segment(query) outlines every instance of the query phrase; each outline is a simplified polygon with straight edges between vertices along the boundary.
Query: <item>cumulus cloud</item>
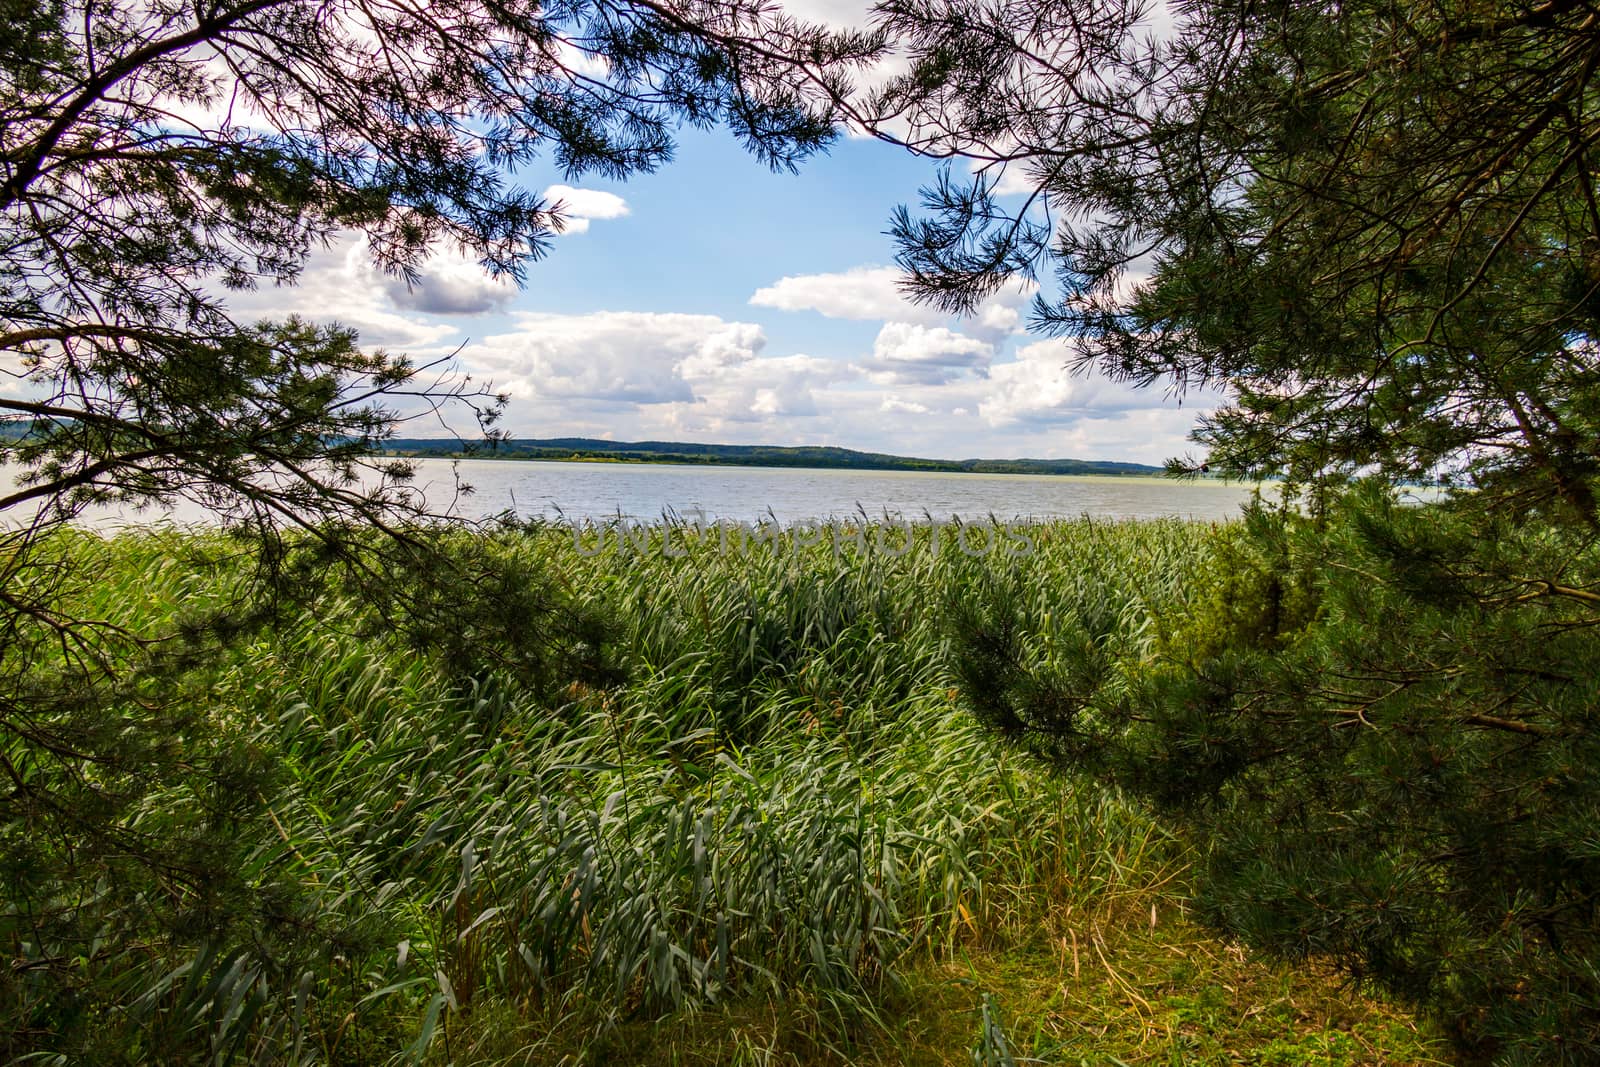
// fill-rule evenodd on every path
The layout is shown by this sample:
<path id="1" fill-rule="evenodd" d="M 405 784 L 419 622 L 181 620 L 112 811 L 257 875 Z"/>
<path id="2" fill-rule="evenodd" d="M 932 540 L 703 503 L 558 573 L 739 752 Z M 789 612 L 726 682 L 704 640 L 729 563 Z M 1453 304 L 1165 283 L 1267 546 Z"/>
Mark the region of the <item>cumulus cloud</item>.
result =
<path id="1" fill-rule="evenodd" d="M 554 49 L 561 62 L 568 70 L 591 78 L 604 79 L 610 74 L 610 64 L 603 56 L 592 53 L 568 41 L 559 38 L 554 41 Z"/>
<path id="2" fill-rule="evenodd" d="M 462 354 L 474 364 L 492 372 L 498 384 L 516 396 L 583 399 L 648 404 L 693 400 L 693 394 L 682 372 L 684 365 L 704 369 L 754 358 L 766 341 L 760 327 L 744 323 L 729 323 L 710 315 L 601 312 L 584 315 L 524 312 L 516 314 L 517 329 L 487 338 Z"/>
<path id="3" fill-rule="evenodd" d="M 804 21 L 823 24 L 836 29 L 863 29 L 869 24 L 872 7 L 870 0 L 783 0 L 782 7 L 786 12 Z"/>
<path id="4" fill-rule="evenodd" d="M 406 306 L 398 306 L 392 287 L 397 284 L 404 295 L 404 284 L 382 274 L 372 264 L 363 237 L 349 233 L 332 246 L 312 252 L 296 285 L 287 286 L 264 286 L 258 289 L 226 292 L 221 296 L 238 319 L 246 320 L 296 315 L 319 322 L 335 321 L 358 330 L 362 344 L 395 348 L 426 355 L 435 353 L 459 332 L 455 326 L 422 318 L 408 312 L 428 310 L 421 289 L 413 291 Z M 454 294 L 464 300 L 465 287 Z"/>
<path id="5" fill-rule="evenodd" d="M 619 218 L 629 214 L 629 208 L 623 197 L 604 191 L 577 188 L 563 184 L 556 184 L 548 187 L 544 192 L 544 199 L 565 217 L 565 226 L 562 232 L 567 235 L 581 234 L 587 231 L 592 220 L 603 220 Z"/>
<path id="6" fill-rule="evenodd" d="M 1113 459 L 1159 465 L 1169 458 L 1193 450 L 1185 439 L 1200 412 L 1196 409 L 1171 405 L 1118 412 L 1106 415 L 1084 415 L 1063 424 L 1044 426 L 1016 425 L 1021 432 L 1014 436 L 1003 434 L 994 439 L 998 442 L 1017 441 L 1016 445 L 1007 450 L 1014 454 L 1029 454 L 1052 458 L 1068 457 Z"/>
<path id="7" fill-rule="evenodd" d="M 896 267 L 866 265 L 839 272 L 785 276 L 773 284 L 757 290 L 748 300 L 751 305 L 789 311 L 813 311 L 831 318 L 857 320 L 885 320 L 927 326 L 948 325 L 958 320 L 942 311 L 910 301 L 901 293 L 902 272 Z M 973 335 L 991 343 L 1016 330 L 1020 320 L 1020 310 L 1038 289 L 1034 283 L 1019 283 L 989 297 L 963 324 Z"/>
<path id="8" fill-rule="evenodd" d="M 987 367 L 995 352 L 992 345 L 943 327 L 931 327 L 905 322 L 889 322 L 883 326 L 876 339 L 872 357 L 863 362 L 863 367 L 877 380 L 887 383 L 908 382 L 935 384 L 949 381 L 966 373 Z"/>
<path id="9" fill-rule="evenodd" d="M 1087 415 L 1109 415 L 1132 411 L 1174 407 L 1174 401 L 1159 388 L 1140 389 L 1113 381 L 1096 372 L 1074 374 L 1067 365 L 1074 355 L 1069 343 L 1051 340 L 1038 342 L 1019 349 L 1014 360 L 990 367 L 988 393 L 979 406 L 979 412 L 991 425 L 1002 426 L 1019 422 L 1064 422 Z M 1190 404 L 1215 402 L 1216 396 L 1191 396 Z"/>
<path id="10" fill-rule="evenodd" d="M 801 353 L 771 354 L 761 326 L 708 315 L 612 311 L 587 314 L 517 313 L 514 328 L 467 347 L 461 355 L 468 368 L 514 395 L 507 428 L 520 436 L 580 435 L 743 443 L 824 443 L 928 456 L 1075 456 L 1155 461 L 1177 451 L 1198 405 L 1177 408 L 1159 391 L 1140 392 L 1097 378 L 1074 378 L 1065 370 L 1071 347 L 1057 340 L 1032 344 L 1004 363 L 986 343 L 943 327 L 891 322 L 881 332 L 873 356 L 880 369 Z"/>
<path id="11" fill-rule="evenodd" d="M 1031 194 L 1038 188 L 1038 176 L 1026 161 L 1012 161 L 1002 165 L 976 160 L 972 160 L 969 166 L 969 172 L 975 175 L 981 172 L 985 174 L 993 194 L 1000 196 L 1011 196 Z M 1016 150 L 1015 142 L 1005 141 L 997 147 L 1003 150 Z"/>
<path id="12" fill-rule="evenodd" d="M 933 324 L 944 321 L 945 316 L 932 309 L 917 305 L 906 299 L 899 291 L 901 272 L 894 267 L 858 266 L 842 272 L 787 276 L 772 285 L 757 290 L 749 299 L 751 305 L 790 311 L 814 311 L 831 318 L 862 320 L 886 319 Z"/>
<path id="13" fill-rule="evenodd" d="M 761 421 L 778 416 L 812 418 L 821 412 L 817 394 L 820 388 L 851 376 L 851 370 L 837 361 L 799 354 L 783 357 L 769 357 L 721 367 L 716 375 L 692 381 L 698 403 L 697 410 L 681 412 L 679 419 L 691 417 L 703 424 Z"/>
<path id="14" fill-rule="evenodd" d="M 382 277 L 380 283 L 385 294 L 396 307 L 436 315 L 476 315 L 500 310 L 518 292 L 515 284 L 509 277 L 493 277 L 480 264 L 458 251 L 434 253 L 419 269 L 420 279 L 408 285 L 404 278 Z"/>
<path id="15" fill-rule="evenodd" d="M 738 423 L 814 415 L 820 410 L 814 390 L 859 373 L 840 362 L 799 354 L 776 357 L 762 356 L 767 337 L 759 326 L 706 315 L 635 312 L 602 312 L 580 315 L 525 312 L 517 315 L 515 329 L 466 348 L 462 358 L 519 400 L 514 406 L 513 424 L 533 427 L 591 425 L 605 409 L 636 427 L 697 432 Z M 786 437 L 790 430 L 774 428 L 774 437 Z"/>
<path id="16" fill-rule="evenodd" d="M 834 30 L 861 30 L 871 28 L 874 0 L 781 0 L 780 5 L 786 13 L 805 22 L 822 25 Z M 869 93 L 884 86 L 892 78 L 910 71 L 909 57 L 900 49 L 890 49 L 870 66 L 854 71 L 851 81 L 862 93 Z M 913 132 L 904 116 L 897 116 L 882 124 L 882 128 L 903 138 L 910 138 Z M 851 121 L 845 125 L 846 135 L 854 139 L 871 136 L 866 130 Z"/>
<path id="17" fill-rule="evenodd" d="M 980 307 L 977 323 L 984 330 L 1001 335 L 1017 332 L 1021 318 L 1021 313 L 1018 307 L 1009 303 L 996 302 L 992 300 Z"/>

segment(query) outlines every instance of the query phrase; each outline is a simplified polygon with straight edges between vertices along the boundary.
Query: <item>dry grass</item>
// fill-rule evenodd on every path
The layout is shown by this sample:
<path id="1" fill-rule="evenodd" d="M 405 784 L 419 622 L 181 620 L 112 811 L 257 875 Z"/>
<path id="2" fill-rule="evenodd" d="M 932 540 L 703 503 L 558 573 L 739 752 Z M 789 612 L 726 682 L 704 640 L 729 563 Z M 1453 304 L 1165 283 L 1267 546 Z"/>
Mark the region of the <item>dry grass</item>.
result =
<path id="1" fill-rule="evenodd" d="M 1193 925 L 1172 896 L 1152 891 L 1146 900 L 1128 901 L 1118 914 L 1062 907 L 1012 945 L 967 948 L 906 962 L 900 986 L 870 1012 L 836 1025 L 818 1025 L 827 1008 L 800 994 L 781 1000 L 754 998 L 651 1021 L 625 1022 L 599 1036 L 560 1026 L 560 1019 L 527 1017 L 503 1009 L 461 1022 L 452 1047 L 454 1061 L 518 1064 L 630 1064 L 690 1067 L 737 1064 L 801 1067 L 942 1067 L 978 1064 L 1144 1065 L 1239 1064 L 1279 1067 L 1448 1064 L 1450 1051 L 1440 1037 L 1400 1008 L 1364 995 L 1317 967 L 1272 964 Z M 1002 1037 L 985 1041 L 986 1006 Z"/>

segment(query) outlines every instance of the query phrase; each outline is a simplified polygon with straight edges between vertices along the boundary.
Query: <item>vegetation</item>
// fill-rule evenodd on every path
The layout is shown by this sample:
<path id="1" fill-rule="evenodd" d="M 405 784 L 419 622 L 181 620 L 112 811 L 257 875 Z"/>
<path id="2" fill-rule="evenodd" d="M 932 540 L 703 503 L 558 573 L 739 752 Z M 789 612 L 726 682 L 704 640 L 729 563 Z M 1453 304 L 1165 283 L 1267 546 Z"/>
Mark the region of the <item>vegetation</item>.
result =
<path id="1" fill-rule="evenodd" d="M 457 642 L 389 612 L 369 582 L 325 582 L 309 603 L 212 656 L 185 657 L 188 618 L 212 618 L 233 599 L 249 550 L 224 534 L 56 535 L 45 547 L 100 579 L 77 586 L 71 610 L 149 639 L 124 651 L 138 683 L 102 696 L 113 723 L 160 717 L 169 738 L 147 754 L 169 765 L 160 775 L 78 759 L 13 736 L 2 750 L 13 785 L 0 821 L 0 938 L 11 964 L 0 973 L 4 1056 L 95 1061 L 487 1062 L 836 1063 L 1094 1062 L 1421 1063 L 1438 1059 L 1439 1044 L 1396 1011 L 1354 997 L 1323 976 L 1266 967 L 1198 932 L 1184 914 L 1189 848 L 1115 793 L 1047 771 L 995 744 L 952 698 L 956 673 L 941 616 L 991 583 L 1031 575 L 1033 594 L 1020 607 L 1049 658 L 1073 655 L 1057 593 L 1099 604 L 1110 645 L 1136 657 L 1162 641 L 1154 623 L 1212 554 L 1205 526 L 1076 522 L 1034 528 L 1035 556 L 934 554 L 925 528 L 914 552 L 864 551 L 856 541 L 726 547 L 718 532 L 675 531 L 688 556 L 665 556 L 660 532 L 594 553 L 559 526 L 448 535 L 442 552 L 489 555 L 499 586 L 455 587 Z M 59 666 L 59 647 L 24 646 L 42 684 Z M 592 628 L 528 626 L 541 610 Z"/>
<path id="2" fill-rule="evenodd" d="M 1148 657 L 1133 661 L 1113 644 L 1102 597 L 1068 589 L 1055 605 L 1056 630 L 1040 631 L 1013 601 L 1028 591 L 997 585 L 965 604 L 956 627 L 963 686 L 983 718 L 1074 774 L 1089 773 L 1147 798 L 1204 846 L 1193 887 L 1200 917 L 1291 959 L 1324 958 L 1434 1012 L 1473 1055 L 1509 1063 L 1586 1062 L 1600 1036 L 1593 962 L 1600 953 L 1595 912 L 1596 706 L 1588 666 L 1600 661 L 1594 633 L 1595 544 L 1585 536 L 1432 509 L 1397 509 L 1376 497 L 1343 500 L 1323 522 L 1261 511 L 1224 535 L 1193 581 L 1189 605 L 1161 622 Z M 1048 655 L 1055 642 L 1071 654 Z"/>
<path id="3" fill-rule="evenodd" d="M 723 445 L 676 442 L 621 442 L 584 438 L 514 440 L 501 434 L 482 444 L 432 439 L 395 438 L 385 442 L 386 450 L 406 456 L 468 455 L 526 459 L 601 460 L 607 461 L 844 469 L 933 471 L 1008 474 L 1147 475 L 1159 473 L 1159 468 L 1128 462 L 1081 460 L 938 460 L 869 453 L 837 447 L 805 446 L 798 447 Z"/>
<path id="4" fill-rule="evenodd" d="M 922 150 L 967 157 L 980 169 L 927 191 L 923 218 L 903 210 L 893 226 L 915 292 L 948 309 L 965 309 L 1018 275 L 1055 278 L 1035 306 L 1034 325 L 1072 340 L 1079 363 L 1132 383 L 1220 387 L 1229 401 L 1199 422 L 1200 456 L 1171 466 L 1286 479 L 1307 514 L 1256 514 L 1194 579 L 1193 602 L 1168 621 L 1153 655 L 1130 671 L 1097 595 L 1059 589 L 1067 657 L 1056 657 L 1003 582 L 962 608 L 963 691 L 989 722 L 1068 769 L 1113 782 L 1166 811 L 1204 852 L 1195 887 L 1201 914 L 1218 927 L 1289 958 L 1321 956 L 1438 1014 L 1468 1056 L 1501 1063 L 1590 1063 L 1600 1058 L 1600 861 L 1595 845 L 1596 702 L 1600 443 L 1600 213 L 1592 155 L 1600 127 L 1600 35 L 1592 6 L 1577 2 L 1183 3 L 1170 35 L 1139 31 L 1143 4 L 888 0 L 883 23 L 912 49 L 907 73 L 883 93 Z M 1383 488 L 1414 479 L 1462 488 L 1444 507 L 1395 509 Z M 1002 199 L 1000 177 L 1027 179 L 1031 197 Z"/>
<path id="5" fill-rule="evenodd" d="M 377 266 L 411 283 L 439 249 L 450 247 L 516 279 L 564 224 L 563 210 L 515 184 L 510 172 L 547 152 L 568 176 L 645 172 L 670 159 L 677 124 L 725 125 L 771 167 L 791 167 L 830 142 L 848 73 L 883 49 L 877 35 L 825 32 L 765 8 L 704 4 L 680 11 L 648 3 L 427 5 L 262 0 L 142 3 L 8 0 L 0 66 L 0 365 L 10 384 L 0 394 L 0 461 L 25 473 L 24 485 L 0 491 L 0 577 L 10 607 L 72 627 L 51 605 L 65 600 L 46 578 L 61 568 L 32 554 L 38 537 L 99 500 L 138 506 L 181 498 L 199 502 L 231 527 L 273 542 L 285 528 L 313 529 L 330 547 L 419 516 L 408 465 L 374 458 L 379 445 L 412 419 L 483 433 L 498 419 L 505 398 L 455 372 L 447 359 L 421 367 L 404 355 L 360 347 L 352 330 L 306 321 L 244 322 L 229 308 L 228 292 L 296 282 L 312 249 L 345 237 L 363 239 Z M 401 536 L 390 546 L 400 554 L 419 547 Z"/>
<path id="6" fill-rule="evenodd" d="M 572 1036 L 590 1056 L 642 1018 L 790 995 L 834 1056 L 962 949 L 1005 976 L 1021 930 L 1078 933 L 1071 910 L 1157 899 L 1189 869 L 1200 918 L 1290 959 L 1323 958 L 1432 1012 L 1464 1056 L 1513 1064 L 1600 1058 L 1600 852 L 1594 837 L 1600 437 L 1600 213 L 1592 155 L 1600 130 L 1600 20 L 1582 0 L 1180 4 L 1177 34 L 1143 34 L 1133 0 L 883 0 L 874 33 L 828 33 L 756 4 L 607 2 L 411 6 L 247 0 L 234 4 L 7 4 L 16 32 L 0 44 L 0 354 L 19 387 L 0 394 L 0 457 L 29 474 L 0 507 L 0 732 L 7 1053 L 107 1060 L 472 1056 L 517 1026 L 473 1029 L 498 1011 L 531 1021 L 534 1058 Z M 487 428 L 501 398 L 315 323 L 236 323 L 217 289 L 294 281 L 313 243 L 360 231 L 380 265 L 410 279 L 439 240 L 515 276 L 562 217 L 503 178 L 546 147 L 570 173 L 645 171 L 668 158 L 673 123 L 727 123 L 761 159 L 785 167 L 824 147 L 842 120 L 917 151 L 977 162 L 970 183 L 948 177 L 893 223 L 914 294 L 959 311 L 1021 275 L 1055 274 L 1033 317 L 1115 378 L 1229 392 L 1196 435 L 1208 454 L 1173 469 L 1286 478 L 1305 513 L 1259 511 L 1203 549 L 1181 528 L 1060 527 L 1044 561 L 923 554 L 726 560 L 707 548 L 669 566 L 663 551 L 598 564 L 543 532 L 472 536 L 418 526 L 403 461 L 355 476 L 406 418 L 459 409 Z M 205 502 L 225 520 L 214 537 L 99 543 L 59 529 L 89 502 Z M 1003 999 L 979 995 L 974 1058 L 1015 1060 Z M 952 690 L 1000 732 L 1057 764 L 1051 778 L 984 742 L 952 708 Z M 907 65 L 867 103 L 851 98 L 846 76 L 896 43 Z M 1383 488 L 1406 479 L 1466 489 L 1437 508 L 1397 509 Z M 1089 937 L 1105 972 L 1153 1019 L 1159 1012 Z M 1166 1058 L 1209 1054 L 1175 1021 Z M 1424 1058 L 1364 1030 L 1373 1059 Z M 999 201 L 1006 169 L 1031 179 L 1032 197 Z M 1168 1018 L 1223 1009 L 1179 994 Z M 1159 829 L 1120 797 L 1132 795 L 1168 816 Z"/>
<path id="7" fill-rule="evenodd" d="M 889 30 L 915 50 L 911 70 L 885 92 L 925 151 L 964 154 L 984 165 L 968 183 L 951 179 L 927 193 L 928 218 L 901 212 L 895 227 L 914 291 L 949 308 L 966 308 L 1016 276 L 1052 273 L 1060 288 L 1036 302 L 1035 325 L 1076 341 L 1080 363 L 1124 380 L 1178 389 L 1206 383 L 1228 391 L 1229 402 L 1200 422 L 1209 467 L 1245 478 L 1273 475 L 1323 483 L 1362 473 L 1397 479 L 1451 478 L 1511 507 L 1593 524 L 1597 444 L 1594 389 L 1600 211 L 1591 157 L 1600 122 L 1600 94 L 1593 83 L 1600 35 L 1584 2 L 1366 1 L 1351 4 L 1199 2 L 1181 5 L 1170 37 L 1138 31 L 1143 3 L 1055 4 L 1041 0 L 891 0 L 882 9 Z M 1003 170 L 1036 191 L 1015 212 L 994 197 Z"/>
<path id="8" fill-rule="evenodd" d="M 229 307 L 228 292 L 296 282 L 312 249 L 348 237 L 362 239 L 377 266 L 409 282 L 445 247 L 477 259 L 489 272 L 518 278 L 565 222 L 562 210 L 511 181 L 513 170 L 547 153 L 568 176 L 647 172 L 670 158 L 678 125 L 725 126 L 769 166 L 792 167 L 830 142 L 850 71 L 882 52 L 880 36 L 808 27 L 770 8 L 708 3 L 681 10 L 645 3 L 370 4 L 356 0 L 155 1 L 5 0 L 8 33 L 0 43 L 0 410 L 0 462 L 22 476 L 0 491 L 0 595 L 8 637 L 47 624 L 67 650 L 55 690 L 38 693 L 27 655 L 0 660 L 0 736 L 111 765 L 135 765 L 168 738 L 105 728 L 103 692 L 141 683 L 121 672 L 132 636 L 70 614 L 73 562 L 40 549 L 41 538 L 100 501 L 135 508 L 182 499 L 200 504 L 231 530 L 258 540 L 247 579 L 215 618 L 185 620 L 194 645 L 216 652 L 260 621 L 245 618 L 262 603 L 280 610 L 306 571 L 290 568 L 286 531 L 305 531 L 322 543 L 320 562 L 360 574 L 450 572 L 458 584 L 485 580 L 401 528 L 424 513 L 405 462 L 378 459 L 379 445 L 413 419 L 490 433 L 506 399 L 440 361 L 420 367 L 407 356 L 361 346 L 352 330 L 303 320 L 245 322 Z"/>
<path id="9" fill-rule="evenodd" d="M 377 458 L 378 446 L 412 419 L 483 433 L 499 417 L 505 399 L 450 367 L 361 346 L 352 330 L 301 320 L 244 322 L 229 308 L 228 292 L 296 282 L 312 249 L 349 236 L 364 240 L 377 266 L 410 282 L 442 246 L 517 278 L 564 222 L 562 210 L 508 180 L 511 170 L 547 152 L 568 175 L 648 171 L 670 158 L 677 124 L 725 125 L 770 166 L 791 166 L 828 143 L 846 74 L 881 47 L 872 35 L 826 33 L 769 10 L 704 4 L 690 14 L 649 4 L 429 4 L 255 0 L 145 3 L 5 0 L 0 72 L 0 463 L 23 478 L 0 489 L 0 811 L 5 838 L 8 1051 L 60 1048 L 97 1059 L 157 1059 L 196 1047 L 181 1035 L 198 1026 L 231 1055 L 236 1037 L 295 1052 L 326 983 L 367 974 L 300 968 L 307 951 L 366 968 L 373 936 L 389 931 L 379 909 L 327 887 L 340 879 L 286 833 L 270 799 L 294 780 L 296 746 L 333 742 L 339 726 L 314 716 L 292 730 L 248 679 L 274 675 L 249 655 L 313 606 L 338 619 L 341 587 L 366 593 L 349 626 L 427 645 L 461 670 L 502 672 L 532 698 L 554 679 L 603 678 L 592 623 L 545 582 L 479 546 L 426 531 L 408 464 Z M 181 499 L 203 505 L 228 532 L 202 548 L 219 561 L 188 573 L 145 544 L 112 583 L 99 581 L 110 560 L 75 539 L 50 540 L 86 506 L 108 501 L 132 508 Z M 439 712 L 448 684 L 410 713 Z M 771 38 L 797 49 L 789 60 L 767 46 Z M 306 756 L 320 774 L 340 768 Z"/>

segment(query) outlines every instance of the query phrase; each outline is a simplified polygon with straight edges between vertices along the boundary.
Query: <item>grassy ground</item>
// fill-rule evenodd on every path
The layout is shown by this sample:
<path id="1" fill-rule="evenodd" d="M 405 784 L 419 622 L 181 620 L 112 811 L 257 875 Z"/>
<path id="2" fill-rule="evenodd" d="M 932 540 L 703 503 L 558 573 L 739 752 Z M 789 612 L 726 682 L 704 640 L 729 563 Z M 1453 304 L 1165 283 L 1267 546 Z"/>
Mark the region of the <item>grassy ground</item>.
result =
<path id="1" fill-rule="evenodd" d="M 959 705 L 942 617 L 955 597 L 1002 572 L 1031 590 L 1021 608 L 1039 656 L 1067 655 L 1053 611 L 1065 587 L 1095 611 L 1102 637 L 1135 658 L 1206 545 L 1202 526 L 1079 522 L 1032 528 L 1033 553 L 934 551 L 925 529 L 906 553 L 847 537 L 729 551 L 721 540 L 680 531 L 676 556 L 657 540 L 598 553 L 559 529 L 505 535 L 492 546 L 516 609 L 500 626 L 446 635 L 374 629 L 368 593 L 347 591 L 191 670 L 164 703 L 188 708 L 171 772 L 100 772 L 94 794 L 132 798 L 103 818 L 180 841 L 211 824 L 221 790 L 250 795 L 198 840 L 230 880 L 226 893 L 6 824 L 13 901 L 0 930 L 20 958 L 79 962 L 13 970 L 8 1020 L 38 1051 L 128 1061 L 745 1064 L 1437 1063 L 1442 1046 L 1396 1009 L 1355 995 L 1314 970 L 1271 967 L 1198 930 L 1183 917 L 1184 846 L 1132 804 L 1034 765 L 985 734 Z M 233 585 L 226 555 L 180 537 L 131 536 L 105 544 L 82 538 L 65 551 L 87 575 L 79 606 L 135 630 L 170 628 Z M 608 620 L 611 680 L 545 677 L 536 685 L 487 652 L 541 630 L 549 601 Z M 13 739 L 7 757 L 51 789 L 50 764 Z M 250 771 L 219 786 L 217 768 L 238 756 Z M 143 722 L 129 703 L 119 730 Z"/>
<path id="2" fill-rule="evenodd" d="M 968 949 L 907 961 L 899 986 L 869 1011 L 840 1025 L 822 1022 L 829 1008 L 796 994 L 784 999 L 757 998 L 648 1021 L 621 1022 L 599 1034 L 503 1007 L 462 1023 L 435 1051 L 435 1061 L 534 1064 L 625 1063 L 686 1067 L 721 1065 L 900 1065 L 932 1067 L 961 1064 L 1162 1065 L 1240 1064 L 1267 1067 L 1452 1063 L 1445 1041 L 1402 1009 L 1362 994 L 1313 966 L 1272 965 L 1186 921 L 1180 899 L 1154 891 L 1124 903 L 1119 912 L 1086 913 L 1066 906 L 1006 947 Z"/>

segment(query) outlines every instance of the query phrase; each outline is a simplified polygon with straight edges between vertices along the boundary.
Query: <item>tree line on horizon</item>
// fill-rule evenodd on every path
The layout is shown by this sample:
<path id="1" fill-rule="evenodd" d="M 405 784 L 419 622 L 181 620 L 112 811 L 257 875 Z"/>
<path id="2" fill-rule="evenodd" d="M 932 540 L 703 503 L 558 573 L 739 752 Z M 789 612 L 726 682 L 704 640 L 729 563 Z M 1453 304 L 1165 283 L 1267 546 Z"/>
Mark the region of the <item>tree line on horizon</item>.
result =
<path id="1" fill-rule="evenodd" d="M 384 442 L 384 452 L 414 458 L 441 456 L 546 459 L 596 459 L 632 462 L 689 463 L 834 469 L 899 470 L 945 472 L 1100 475 L 1159 475 L 1161 467 L 1121 461 L 1064 459 L 982 459 L 942 460 L 868 452 L 834 446 L 736 445 L 657 441 L 624 442 L 591 438 L 516 438 L 501 436 L 484 443 L 451 439 L 425 438 L 394 438 Z"/>

